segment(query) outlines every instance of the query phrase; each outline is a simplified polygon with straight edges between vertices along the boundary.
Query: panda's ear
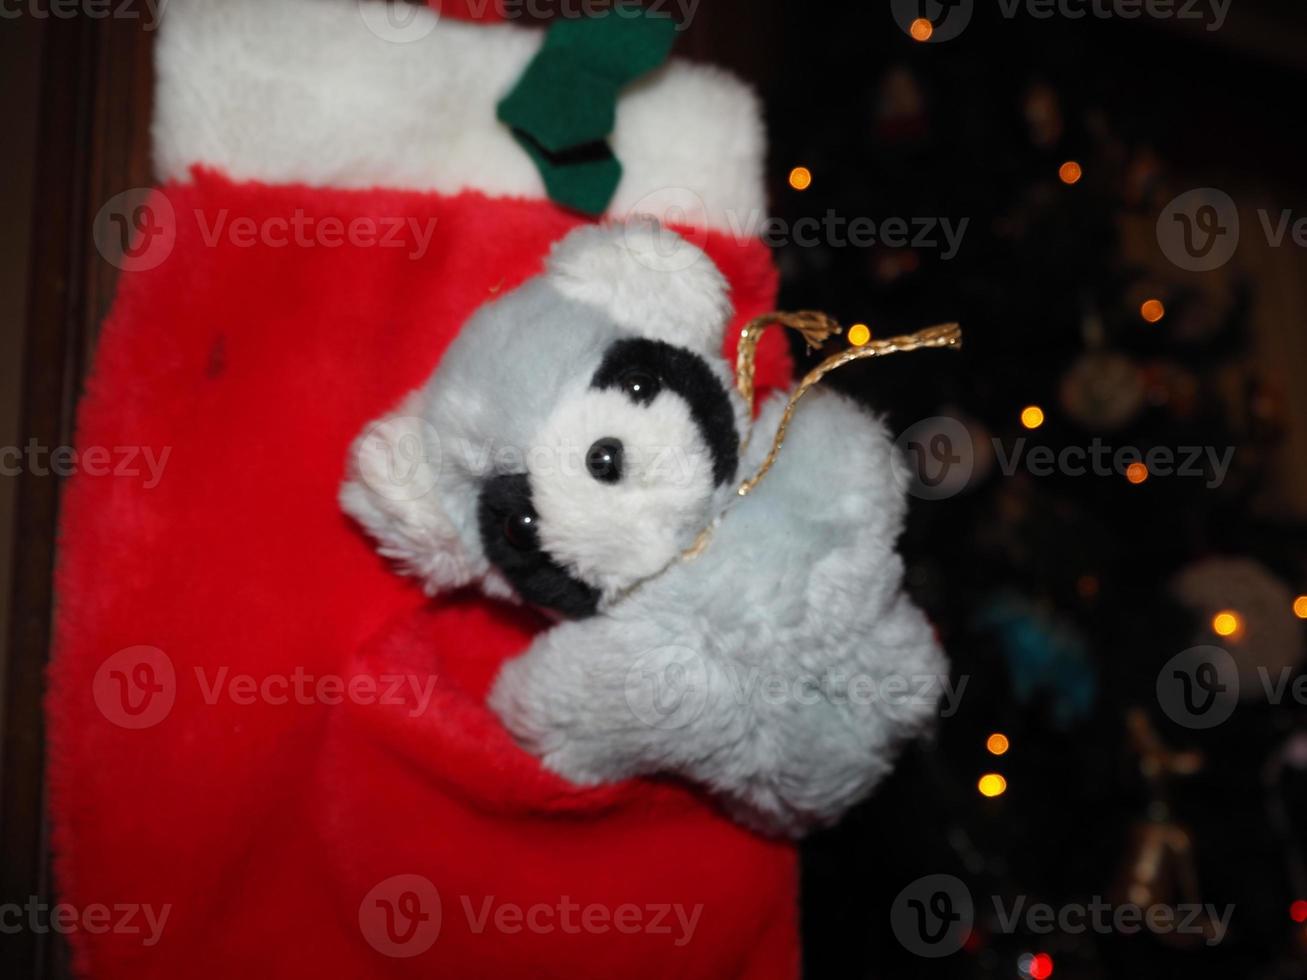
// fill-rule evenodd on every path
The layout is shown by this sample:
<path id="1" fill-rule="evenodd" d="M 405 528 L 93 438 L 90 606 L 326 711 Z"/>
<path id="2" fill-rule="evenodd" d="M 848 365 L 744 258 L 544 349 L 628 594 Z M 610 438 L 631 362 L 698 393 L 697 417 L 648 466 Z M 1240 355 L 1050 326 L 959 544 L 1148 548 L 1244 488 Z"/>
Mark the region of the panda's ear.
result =
<path id="1" fill-rule="evenodd" d="M 465 585 L 475 577 L 472 562 L 460 535 L 443 508 L 439 491 L 441 468 L 439 441 L 430 423 L 423 417 L 421 393 L 415 391 L 390 413 L 368 425 L 350 447 L 346 477 L 339 494 L 340 505 L 379 543 L 378 552 L 394 560 L 403 572 L 419 579 L 428 595 Z"/>
<path id="2" fill-rule="evenodd" d="M 720 357 L 724 332 L 732 311 L 726 279 L 703 250 L 674 231 L 661 226 L 655 219 L 641 216 L 622 223 L 583 226 L 569 233 L 552 248 L 546 275 L 556 289 L 565 296 L 600 309 L 619 326 L 641 336 L 659 340 L 709 356 Z"/>

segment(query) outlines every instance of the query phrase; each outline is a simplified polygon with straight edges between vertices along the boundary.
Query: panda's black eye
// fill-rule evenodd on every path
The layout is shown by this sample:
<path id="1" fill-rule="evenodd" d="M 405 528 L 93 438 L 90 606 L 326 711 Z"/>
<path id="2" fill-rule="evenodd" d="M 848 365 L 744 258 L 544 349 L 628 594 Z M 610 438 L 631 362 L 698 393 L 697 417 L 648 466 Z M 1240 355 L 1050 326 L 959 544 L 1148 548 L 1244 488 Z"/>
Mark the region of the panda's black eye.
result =
<path id="1" fill-rule="evenodd" d="M 508 543 L 520 551 L 529 551 L 538 548 L 537 521 L 536 515 L 529 511 L 519 511 L 508 516 L 503 522 L 503 534 Z"/>
<path id="2" fill-rule="evenodd" d="M 660 391 L 662 386 L 660 381 L 656 375 L 642 368 L 631 368 L 621 374 L 617 382 L 619 389 L 629 398 L 637 404 L 647 404 L 653 401 Z"/>

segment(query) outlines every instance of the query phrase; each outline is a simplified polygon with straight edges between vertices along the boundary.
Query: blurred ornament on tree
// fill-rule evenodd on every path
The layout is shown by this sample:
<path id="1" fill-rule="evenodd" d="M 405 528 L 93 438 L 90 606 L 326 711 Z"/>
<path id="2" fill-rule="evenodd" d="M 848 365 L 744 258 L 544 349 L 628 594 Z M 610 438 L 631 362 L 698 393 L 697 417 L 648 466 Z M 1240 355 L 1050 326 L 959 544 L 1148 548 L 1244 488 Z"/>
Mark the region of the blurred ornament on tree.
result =
<path id="1" fill-rule="evenodd" d="M 1189 776 L 1201 771 L 1205 763 L 1201 753 L 1190 751 L 1173 751 L 1163 743 L 1143 710 L 1134 707 L 1127 715 L 1126 724 L 1130 743 L 1138 758 L 1139 769 L 1148 788 L 1148 802 L 1144 816 L 1134 824 L 1114 890 L 1114 905 L 1135 905 L 1145 909 L 1157 906 L 1168 908 L 1199 907 L 1203 909 L 1201 919 L 1188 928 L 1158 931 L 1158 939 L 1175 946 L 1194 946 L 1211 939 L 1215 931 L 1200 894 L 1193 831 L 1173 819 L 1170 797 L 1170 780 L 1178 776 Z"/>
<path id="2" fill-rule="evenodd" d="M 908 248 L 897 249 L 882 246 L 871 249 L 870 260 L 871 273 L 874 279 L 879 285 L 888 285 L 919 270 L 921 266 L 920 254 L 914 249 Z"/>
<path id="3" fill-rule="evenodd" d="M 1101 431 L 1111 431 L 1121 428 L 1135 418 L 1144 404 L 1147 387 L 1144 373 L 1134 360 L 1123 354 L 1107 351 L 1090 351 L 1080 356 L 1063 377 L 1060 388 L 1060 401 L 1067 415 L 1086 428 Z"/>
<path id="4" fill-rule="evenodd" d="M 1123 198 L 1126 205 L 1134 209 L 1150 207 L 1159 193 L 1162 176 L 1162 163 L 1153 150 L 1145 148 L 1135 154 L 1128 165 L 1125 177 Z"/>
<path id="5" fill-rule="evenodd" d="M 1175 418 L 1186 419 L 1192 417 L 1198 405 L 1199 382 L 1192 372 L 1174 362 L 1158 361 L 1144 366 L 1144 373 L 1148 402 L 1154 406 L 1165 407 Z"/>
<path id="6" fill-rule="evenodd" d="M 1098 691 L 1097 672 L 1091 658 L 1087 639 L 1073 623 L 1059 616 L 1049 607 L 1013 593 L 1000 593 L 983 605 L 975 620 L 978 630 L 995 632 L 1007 666 L 1014 696 L 1021 705 L 1029 705 L 1037 695 L 1046 696 L 1053 723 L 1063 731 L 1087 717 L 1092 710 Z"/>
<path id="7" fill-rule="evenodd" d="M 1262 768 L 1262 779 L 1265 790 L 1268 823 L 1279 839 L 1291 896 L 1290 917 L 1298 927 L 1299 939 L 1307 932 L 1307 859 L 1304 855 L 1302 838 L 1307 829 L 1307 820 L 1301 812 L 1295 812 L 1290 799 L 1303 803 L 1301 788 L 1307 775 L 1307 731 L 1292 732 L 1272 753 Z M 1286 791 L 1285 785 L 1295 779 L 1300 790 L 1296 797 Z"/>
<path id="8" fill-rule="evenodd" d="M 882 79 L 876 97 L 874 116 L 874 130 L 877 140 L 883 143 L 901 143 L 916 142 L 928 136 L 929 125 L 925 95 L 915 74 L 908 68 L 900 65 L 890 68 Z"/>
<path id="9" fill-rule="evenodd" d="M 1032 84 L 1026 92 L 1024 103 L 1024 112 L 1031 142 L 1036 146 L 1043 148 L 1052 148 L 1061 140 L 1064 130 L 1064 126 L 1061 107 L 1056 91 L 1046 82 L 1039 81 Z"/>
<path id="10" fill-rule="evenodd" d="M 1176 600 L 1196 618 L 1196 627 L 1190 639 L 1194 645 L 1219 644 L 1233 656 L 1238 667 L 1240 700 L 1265 700 L 1268 694 L 1266 687 L 1287 682 L 1287 673 L 1301 661 L 1303 653 L 1303 622 L 1293 614 L 1294 593 L 1261 563 L 1249 557 L 1217 557 L 1200 560 L 1183 568 L 1169 586 Z"/>

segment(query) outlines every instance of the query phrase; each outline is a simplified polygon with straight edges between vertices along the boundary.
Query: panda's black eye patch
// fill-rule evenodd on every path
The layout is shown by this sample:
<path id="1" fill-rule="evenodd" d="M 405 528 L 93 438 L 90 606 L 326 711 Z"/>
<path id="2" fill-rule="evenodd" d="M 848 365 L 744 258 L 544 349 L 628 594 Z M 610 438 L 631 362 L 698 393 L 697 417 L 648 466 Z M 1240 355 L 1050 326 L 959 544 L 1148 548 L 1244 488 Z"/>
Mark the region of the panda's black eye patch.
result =
<path id="1" fill-rule="evenodd" d="M 521 509 L 510 513 L 504 520 L 503 527 L 504 538 L 512 546 L 520 551 L 527 551 L 539 549 L 539 542 L 536 527 L 537 516 L 532 509 Z"/>
<path id="2" fill-rule="evenodd" d="M 673 392 L 686 402 L 704 441 L 713 456 L 714 483 L 720 485 L 731 479 L 738 466 L 739 435 L 736 431 L 734 413 L 725 387 L 703 358 L 691 351 L 661 341 L 642 338 L 629 338 L 612 343 L 590 383 L 594 389 L 618 389 L 636 404 L 648 405 L 663 391 Z"/>
<path id="3" fill-rule="evenodd" d="M 641 367 L 632 367 L 621 374 L 617 380 L 616 385 L 629 399 L 637 404 L 647 404 L 653 401 L 662 389 L 662 384 L 657 376 Z"/>
<path id="4" fill-rule="evenodd" d="M 485 555 L 508 579 L 526 601 L 555 610 L 571 618 L 582 618 L 596 612 L 599 596 L 598 590 L 577 579 L 555 561 L 541 545 L 538 529 L 538 515 L 533 505 L 530 481 L 526 474 L 505 474 L 490 478 L 482 485 L 478 501 L 478 524 Z"/>

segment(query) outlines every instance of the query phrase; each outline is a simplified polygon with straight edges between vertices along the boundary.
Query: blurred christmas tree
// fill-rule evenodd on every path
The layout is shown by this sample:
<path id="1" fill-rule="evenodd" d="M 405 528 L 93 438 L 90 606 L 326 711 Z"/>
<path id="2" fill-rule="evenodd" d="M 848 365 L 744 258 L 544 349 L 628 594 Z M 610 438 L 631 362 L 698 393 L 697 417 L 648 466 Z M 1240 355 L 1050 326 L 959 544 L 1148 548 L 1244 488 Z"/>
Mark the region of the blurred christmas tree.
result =
<path id="1" fill-rule="evenodd" d="M 784 309 L 821 308 L 883 336 L 950 319 L 963 322 L 965 351 L 857 364 L 831 381 L 887 413 L 922 478 L 905 541 L 913 590 L 932 616 L 954 661 L 958 707 L 868 806 L 806 848 L 804 922 L 808 976 L 927 977 L 1307 977 L 1307 882 L 1301 855 L 1307 824 L 1307 721 L 1299 700 L 1268 697 L 1263 679 L 1291 683 L 1300 670 L 1304 639 L 1294 595 L 1307 591 L 1307 531 L 1263 506 L 1284 408 L 1249 356 L 1255 288 L 1228 267 L 1199 275 L 1168 262 L 1154 230 L 1169 201 L 1188 188 L 1167 155 L 1166 120 L 1138 100 L 1140 78 L 1166 79 L 1153 34 L 1122 41 L 1119 24 L 1018 22 L 977 10 L 964 36 L 945 44 L 914 43 L 875 4 L 836 26 L 795 10 L 785 32 L 793 51 L 824 51 L 819 70 L 787 71 L 765 94 L 773 116 L 777 208 Z M 962 880 L 974 903 L 974 929 L 956 954 L 924 959 L 895 938 L 888 911 L 905 885 L 933 873 Z M 1180 652 L 1203 643 L 1227 650 L 1241 685 L 1227 720 L 1207 728 L 1178 721 L 1159 695 L 1159 673 Z M 1090 906 L 1097 898 L 1110 905 L 1234 907 L 1216 938 L 1206 909 L 1189 930 L 1093 928 L 1037 932 L 1012 908 Z M 1130 74 L 1102 61 L 1107 50 L 1122 64 L 1150 66 Z M 797 233 L 805 216 L 823 224 L 819 235 Z"/>

